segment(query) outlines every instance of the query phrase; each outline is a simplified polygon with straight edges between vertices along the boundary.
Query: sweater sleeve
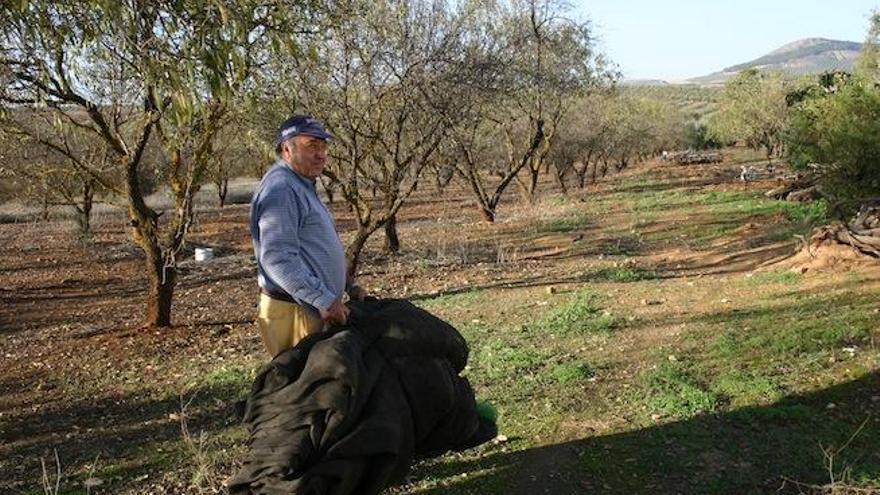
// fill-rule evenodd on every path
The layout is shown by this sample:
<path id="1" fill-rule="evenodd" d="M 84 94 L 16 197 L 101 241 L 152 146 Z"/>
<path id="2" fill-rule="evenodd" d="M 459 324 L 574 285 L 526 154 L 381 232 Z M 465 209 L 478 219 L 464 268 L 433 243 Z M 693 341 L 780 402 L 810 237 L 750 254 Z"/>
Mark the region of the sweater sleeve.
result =
<path id="1" fill-rule="evenodd" d="M 258 202 L 259 214 L 258 226 L 260 235 L 260 258 L 263 269 L 272 281 L 294 298 L 322 310 L 327 310 L 337 298 L 307 266 L 303 261 L 299 234 L 307 205 L 298 201 L 296 195 L 282 182 L 269 188 Z"/>

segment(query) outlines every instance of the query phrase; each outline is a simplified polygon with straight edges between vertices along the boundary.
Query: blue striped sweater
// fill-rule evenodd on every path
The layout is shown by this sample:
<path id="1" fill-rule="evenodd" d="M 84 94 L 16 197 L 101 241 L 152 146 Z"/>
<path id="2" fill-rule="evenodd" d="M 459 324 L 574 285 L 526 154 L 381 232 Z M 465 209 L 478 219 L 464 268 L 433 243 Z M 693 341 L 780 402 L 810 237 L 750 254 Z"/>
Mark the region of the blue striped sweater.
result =
<path id="1" fill-rule="evenodd" d="M 331 213 L 318 196 L 314 181 L 295 172 L 286 162 L 279 160 L 264 175 L 252 198 L 250 216 L 250 228 L 258 270 L 258 282 L 261 287 L 273 291 L 282 291 L 311 310 L 326 309 L 344 292 L 346 277 L 346 263 L 344 251 Z"/>

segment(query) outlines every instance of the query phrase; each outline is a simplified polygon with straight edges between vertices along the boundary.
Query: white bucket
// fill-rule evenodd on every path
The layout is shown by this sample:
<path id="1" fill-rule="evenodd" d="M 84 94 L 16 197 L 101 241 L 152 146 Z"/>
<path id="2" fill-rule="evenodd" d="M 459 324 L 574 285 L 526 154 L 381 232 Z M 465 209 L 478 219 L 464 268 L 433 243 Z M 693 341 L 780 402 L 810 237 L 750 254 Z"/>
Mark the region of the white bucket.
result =
<path id="1" fill-rule="evenodd" d="M 195 255 L 195 261 L 205 261 L 210 260 L 214 257 L 213 248 L 195 248 L 194 257 Z"/>

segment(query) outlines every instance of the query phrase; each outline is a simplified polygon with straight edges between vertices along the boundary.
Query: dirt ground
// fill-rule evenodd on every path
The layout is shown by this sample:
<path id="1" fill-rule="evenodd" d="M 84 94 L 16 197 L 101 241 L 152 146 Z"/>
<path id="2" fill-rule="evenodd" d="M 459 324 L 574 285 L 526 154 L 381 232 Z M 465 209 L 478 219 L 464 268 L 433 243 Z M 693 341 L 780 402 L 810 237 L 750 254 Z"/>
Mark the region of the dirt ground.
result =
<path id="1" fill-rule="evenodd" d="M 163 487 L 170 492 L 180 480 L 163 474 L 174 469 L 182 413 L 193 431 L 234 425 L 232 381 L 217 369 L 237 373 L 242 362 L 255 367 L 267 359 L 253 324 L 257 292 L 245 204 L 220 207 L 203 206 L 192 234 L 175 294 L 172 329 L 142 329 L 145 283 L 142 254 L 129 240 L 121 215 L 108 214 L 96 220 L 95 239 L 87 245 L 76 241 L 67 223 L 0 224 L 0 456 L 0 493 L 40 493 L 41 459 L 52 473 L 56 451 L 65 477 L 96 480 L 92 493 L 102 493 L 102 485 Z M 631 266 L 693 281 L 760 270 L 788 258 L 798 250 L 798 240 L 769 238 L 774 225 L 742 223 L 698 247 L 685 238 L 662 239 L 670 223 L 700 223 L 691 213 L 654 220 L 650 208 L 638 212 L 617 210 L 613 194 L 634 190 L 722 192 L 766 189 L 771 182 L 738 182 L 738 163 L 681 167 L 649 164 L 564 197 L 545 182 L 548 193 L 537 208 L 524 204 L 512 189 L 494 225 L 483 223 L 466 190 L 455 187 L 440 198 L 427 184 L 404 210 L 399 223 L 403 252 L 393 256 L 381 253 L 381 231 L 369 242 L 360 270 L 360 280 L 373 294 L 415 299 L 476 290 L 563 288 L 588 281 L 590 274 L 603 267 Z M 668 317 L 712 308 L 699 284 L 690 292 L 680 292 L 654 304 L 658 296 L 620 287 L 615 297 L 646 315 L 662 311 Z M 560 463 L 562 448 L 543 457 L 539 450 L 528 455 L 517 493 L 535 493 L 536 474 Z M 590 224 L 560 227 L 552 222 L 602 197 L 607 210 Z M 622 345 L 646 350 L 675 330 L 675 323 L 649 328 Z M 456 317 L 490 321 L 519 311 L 500 304 Z M 877 263 L 843 259 L 837 268 L 857 270 L 870 280 L 880 279 Z M 341 204 L 333 206 L 344 241 L 352 235 L 353 217 Z M 192 247 L 213 246 L 218 258 L 206 263 L 192 261 Z M 571 439 L 605 426 L 583 423 L 565 425 Z M 634 373 L 638 364 L 618 369 L 620 374 Z M 828 281 L 819 275 L 808 284 L 822 285 Z M 101 480 L 88 474 L 103 465 Z M 644 177 L 662 177 L 664 181 L 640 182 Z"/>

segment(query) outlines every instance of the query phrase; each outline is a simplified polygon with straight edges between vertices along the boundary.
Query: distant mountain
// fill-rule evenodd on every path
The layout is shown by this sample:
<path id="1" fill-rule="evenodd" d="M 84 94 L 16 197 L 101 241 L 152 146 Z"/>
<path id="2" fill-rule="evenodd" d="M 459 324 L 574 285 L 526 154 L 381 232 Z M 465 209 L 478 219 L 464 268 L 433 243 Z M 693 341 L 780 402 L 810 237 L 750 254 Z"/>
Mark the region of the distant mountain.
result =
<path id="1" fill-rule="evenodd" d="M 820 38 L 807 38 L 790 43 L 754 60 L 724 68 L 722 71 L 688 80 L 689 83 L 704 85 L 721 85 L 740 71 L 753 68 L 766 71 L 778 70 L 788 74 L 796 76 L 808 74 L 816 74 L 830 70 L 840 70 L 851 71 L 862 48 L 861 43 Z"/>
<path id="2" fill-rule="evenodd" d="M 655 79 L 626 79 L 621 82 L 627 86 L 663 86 L 671 84 L 665 80 Z"/>

